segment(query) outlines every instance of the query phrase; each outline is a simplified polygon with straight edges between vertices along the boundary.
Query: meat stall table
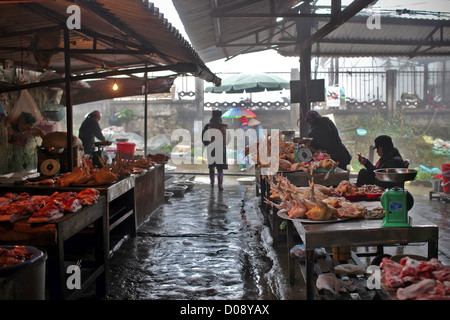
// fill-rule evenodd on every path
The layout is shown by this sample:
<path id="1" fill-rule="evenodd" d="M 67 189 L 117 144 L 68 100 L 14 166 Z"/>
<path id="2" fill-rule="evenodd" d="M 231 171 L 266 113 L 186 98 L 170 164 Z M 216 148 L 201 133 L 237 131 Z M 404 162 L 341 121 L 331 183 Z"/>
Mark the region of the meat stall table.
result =
<path id="1" fill-rule="evenodd" d="M 349 172 L 337 167 L 334 172 L 331 172 L 327 177 L 327 172 L 314 172 L 312 176 L 307 172 L 299 171 L 288 171 L 278 172 L 277 174 L 284 176 L 294 185 L 300 187 L 309 187 L 309 181 L 313 178 L 314 183 L 326 186 L 330 186 L 337 187 L 341 181 L 349 180 Z M 266 179 L 267 179 L 262 173 L 262 168 L 258 166 L 255 169 L 256 195 L 260 197 L 260 207 L 263 214 L 267 220 L 272 233 L 272 236 L 275 242 L 279 241 L 283 234 L 279 227 L 282 220 L 277 214 L 278 209 L 269 205 L 264 202 L 264 198 L 270 198 L 270 186 Z"/>
<path id="2" fill-rule="evenodd" d="M 383 246 L 402 245 L 413 243 L 428 243 L 428 259 L 437 258 L 438 254 L 438 226 L 421 219 L 420 216 L 412 215 L 411 227 L 382 227 L 382 219 L 350 219 L 346 221 L 327 223 L 306 223 L 294 220 L 288 220 L 287 236 L 288 248 L 293 247 L 293 239 L 294 235 L 299 235 L 305 247 L 305 272 L 304 276 L 306 285 L 306 295 L 307 299 L 314 299 L 314 252 L 315 248 L 346 247 L 376 246 L 382 250 Z M 295 280 L 295 262 L 289 257 L 289 275 L 291 283 Z"/>
<path id="3" fill-rule="evenodd" d="M 68 213 L 56 220 L 45 223 L 30 224 L 27 220 L 23 220 L 12 223 L 5 221 L 0 223 L 0 243 L 18 245 L 27 245 L 46 248 L 48 256 L 47 267 L 50 263 L 56 267 L 47 271 L 49 285 L 50 283 L 49 292 L 51 299 L 68 299 L 75 298 L 86 289 L 95 281 L 96 285 L 96 294 L 99 298 L 107 294 L 106 279 L 108 255 L 105 249 L 106 245 L 106 221 L 104 213 L 106 204 L 105 197 L 100 197 L 97 202 L 81 209 L 73 213 Z M 82 263 L 80 268 L 83 272 L 81 290 L 75 290 L 69 291 L 66 286 L 66 261 L 66 252 L 65 245 L 68 240 L 93 224 L 94 259 L 93 265 L 89 265 L 89 262 Z"/>
<path id="4" fill-rule="evenodd" d="M 101 185 L 90 185 L 70 186 L 62 187 L 56 184 L 52 185 L 9 184 L 0 184 L 0 194 L 8 192 L 26 192 L 30 194 L 42 194 L 49 195 L 56 191 L 61 192 L 72 191 L 79 192 L 87 188 L 94 188 L 100 191 L 101 195 L 105 196 L 106 200 L 105 212 L 107 227 L 107 250 L 111 251 L 113 247 L 113 241 L 111 241 L 112 231 L 116 230 L 120 238 L 126 234 L 134 237 L 138 228 L 149 216 L 155 210 L 164 203 L 164 193 L 165 189 L 164 184 L 164 164 L 157 164 L 153 167 L 145 170 L 138 174 L 134 174 L 130 176 L 113 183 Z"/>
<path id="5" fill-rule="evenodd" d="M 88 188 L 94 188 L 100 192 L 100 195 L 105 197 L 106 204 L 103 208 L 103 213 L 106 219 L 107 231 L 106 236 L 107 242 L 106 249 L 109 253 L 112 247 L 111 238 L 112 231 L 119 226 L 122 228 L 122 234 L 125 233 L 135 236 L 136 232 L 135 197 L 135 176 L 130 176 L 114 183 L 102 185 L 69 186 L 63 187 L 56 185 L 34 185 L 26 184 L 0 185 L 0 194 L 8 192 L 14 192 L 18 193 L 25 192 L 34 195 L 40 194 L 45 195 L 50 195 L 55 192 L 69 192 L 67 191 L 79 192 Z"/>

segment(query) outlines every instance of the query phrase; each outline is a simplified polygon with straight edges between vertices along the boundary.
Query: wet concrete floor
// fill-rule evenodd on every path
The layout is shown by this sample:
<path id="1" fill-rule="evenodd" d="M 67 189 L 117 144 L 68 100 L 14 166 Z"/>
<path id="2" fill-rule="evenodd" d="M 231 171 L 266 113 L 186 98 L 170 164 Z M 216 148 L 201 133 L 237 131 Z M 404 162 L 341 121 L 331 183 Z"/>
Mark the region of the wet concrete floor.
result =
<path id="1" fill-rule="evenodd" d="M 174 198 L 154 212 L 150 217 L 138 230 L 136 237 L 126 239 L 110 260 L 110 275 L 108 300 L 146 300 L 150 299 L 173 300 L 291 300 L 304 299 L 304 283 L 300 275 L 294 285 L 289 284 L 287 276 L 287 249 L 284 241 L 274 243 L 271 233 L 259 209 L 259 199 L 256 194 L 254 185 L 238 185 L 235 176 L 225 176 L 225 189 L 221 191 L 209 187 L 207 176 L 196 176 L 197 185 L 182 198 Z M 449 217 L 450 205 L 438 200 L 428 200 L 428 190 L 410 187 L 415 199 L 414 211 L 440 227 L 439 257 L 445 264 L 450 265 Z M 386 248 L 385 252 L 391 254 L 400 254 L 404 253 L 426 255 L 426 244 L 419 244 L 415 246 Z"/>
<path id="2" fill-rule="evenodd" d="M 185 193 L 184 197 L 171 199 L 170 203 L 165 204 L 153 213 L 149 219 L 139 228 L 135 238 L 127 239 L 113 256 L 110 263 L 110 283 L 108 299 L 189 299 L 221 299 L 244 300 L 273 299 L 290 299 L 294 296 L 280 265 L 280 258 L 272 245 L 272 239 L 270 233 L 259 210 L 254 186 L 240 185 L 235 182 L 235 178 L 225 179 L 225 190 L 211 189 L 205 177 L 197 177 L 194 189 Z"/>

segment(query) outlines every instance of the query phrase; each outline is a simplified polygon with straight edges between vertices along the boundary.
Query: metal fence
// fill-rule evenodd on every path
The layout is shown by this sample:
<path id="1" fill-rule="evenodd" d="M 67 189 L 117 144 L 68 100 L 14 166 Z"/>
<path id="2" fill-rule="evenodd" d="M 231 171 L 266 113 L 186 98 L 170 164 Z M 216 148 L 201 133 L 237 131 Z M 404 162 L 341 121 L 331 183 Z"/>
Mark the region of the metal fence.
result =
<path id="1" fill-rule="evenodd" d="M 427 107 L 431 106 L 438 107 L 450 107 L 450 71 L 428 71 L 419 69 L 412 71 L 397 71 L 395 99 L 398 105 L 409 107 Z M 365 107 L 368 106 L 384 106 L 386 103 L 386 71 L 375 71 L 364 69 L 341 69 L 339 73 L 331 72 L 317 72 L 316 79 L 325 79 L 326 85 L 333 86 L 338 86 L 342 88 L 345 96 L 347 106 Z"/>
<path id="2" fill-rule="evenodd" d="M 330 87 L 341 87 L 344 97 L 341 106 L 351 108 L 380 107 L 386 107 L 386 70 L 374 71 L 374 69 L 350 68 L 340 68 L 339 72 L 319 71 L 312 75 L 312 79 L 325 79 L 325 91 Z M 401 70 L 397 71 L 395 99 L 398 107 L 409 108 L 425 108 L 434 107 L 450 108 L 450 71 L 444 71 L 428 70 L 423 67 L 417 67 L 413 70 Z M 239 106 L 244 107 L 249 106 L 242 95 L 235 95 L 235 101 L 223 101 L 223 96 L 219 95 L 205 98 L 205 107 L 226 108 Z M 289 92 L 272 101 L 253 101 L 250 107 L 274 109 L 278 108 L 289 109 Z M 179 89 L 179 99 L 195 99 L 195 83 L 185 76 Z M 283 73 L 273 73 L 288 80 L 292 74 L 285 72 Z M 315 103 L 316 106 L 327 107 L 325 102 Z M 220 74 L 224 77 L 230 76 L 231 74 Z"/>

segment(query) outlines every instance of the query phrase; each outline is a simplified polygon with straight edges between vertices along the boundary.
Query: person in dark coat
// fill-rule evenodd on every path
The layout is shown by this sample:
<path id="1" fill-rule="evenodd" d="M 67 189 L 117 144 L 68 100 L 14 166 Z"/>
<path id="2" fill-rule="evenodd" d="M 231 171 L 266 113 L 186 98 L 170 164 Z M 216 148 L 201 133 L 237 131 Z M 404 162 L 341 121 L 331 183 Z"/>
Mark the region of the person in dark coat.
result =
<path id="1" fill-rule="evenodd" d="M 82 123 L 79 129 L 79 137 L 83 143 L 84 153 L 87 154 L 92 155 L 95 149 L 95 138 L 101 141 L 105 141 L 106 140 L 102 133 L 99 123 L 101 119 L 101 115 L 99 111 L 95 110 L 90 113 Z"/>
<path id="2" fill-rule="evenodd" d="M 384 188 L 391 188 L 397 186 L 403 188 L 404 184 L 403 182 L 399 183 L 387 182 L 376 179 L 374 170 L 386 168 L 405 168 L 405 162 L 397 148 L 394 147 L 391 137 L 386 135 L 381 135 L 374 140 L 375 144 L 374 150 L 375 149 L 380 157 L 375 166 L 366 158 L 358 154 L 358 159 L 361 164 L 365 166 L 365 168 L 360 170 L 358 174 L 356 185 L 361 186 L 366 184 L 373 185 L 377 185 Z"/>
<path id="3" fill-rule="evenodd" d="M 215 169 L 217 169 L 218 190 L 223 190 L 223 171 L 228 169 L 226 150 L 226 146 L 228 138 L 227 133 L 228 125 L 222 123 L 222 111 L 213 109 L 211 121 L 205 125 L 202 131 L 202 140 L 207 149 L 207 156 L 211 188 L 214 188 L 215 174 Z M 214 131 L 208 129 L 215 129 L 220 131 L 221 139 L 217 142 L 215 141 L 216 137 Z M 222 157 L 220 157 L 220 152 L 222 152 Z M 220 147 L 220 151 L 216 149 Z"/>
<path id="4" fill-rule="evenodd" d="M 331 159 L 335 161 L 340 169 L 346 170 L 347 165 L 350 163 L 352 157 L 346 147 L 342 142 L 337 129 L 333 122 L 327 117 L 322 117 L 317 111 L 308 111 L 305 116 L 305 121 L 311 128 L 306 136 L 313 139 L 310 144 L 311 149 L 316 150 L 322 150 L 330 155 Z"/>

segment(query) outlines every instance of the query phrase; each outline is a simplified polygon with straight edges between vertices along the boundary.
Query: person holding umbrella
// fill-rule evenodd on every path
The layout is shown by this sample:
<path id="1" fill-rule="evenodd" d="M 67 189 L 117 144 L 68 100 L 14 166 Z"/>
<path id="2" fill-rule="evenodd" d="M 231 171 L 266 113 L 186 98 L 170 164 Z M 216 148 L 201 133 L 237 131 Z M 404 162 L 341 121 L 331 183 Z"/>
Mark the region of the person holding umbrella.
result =
<path id="1" fill-rule="evenodd" d="M 249 136 L 253 138 L 251 139 L 250 139 L 245 151 L 247 159 L 249 156 L 249 151 L 250 145 L 256 144 L 258 149 L 258 142 L 263 141 L 264 141 L 265 137 L 264 138 L 263 128 L 260 121 L 254 118 L 251 118 L 248 123 L 249 129 L 254 130 L 255 130 L 255 134 L 253 134 Z M 250 170 L 254 165 L 255 164 L 250 164 Z M 257 158 L 257 156 L 253 154 L 253 158 Z"/>
<path id="2" fill-rule="evenodd" d="M 249 128 L 253 129 L 256 131 L 256 135 L 257 141 L 262 140 L 264 140 L 263 128 L 261 124 L 261 122 L 254 118 L 252 118 L 248 123 Z"/>
<path id="3" fill-rule="evenodd" d="M 202 140 L 207 150 L 207 158 L 209 171 L 210 183 L 211 188 L 214 188 L 215 176 L 215 169 L 217 169 L 217 178 L 219 190 L 223 190 L 223 171 L 228 169 L 226 150 L 226 146 L 228 138 L 227 133 L 228 125 L 222 123 L 222 111 L 218 110 L 212 110 L 212 117 L 209 122 L 204 127 L 202 131 Z"/>

